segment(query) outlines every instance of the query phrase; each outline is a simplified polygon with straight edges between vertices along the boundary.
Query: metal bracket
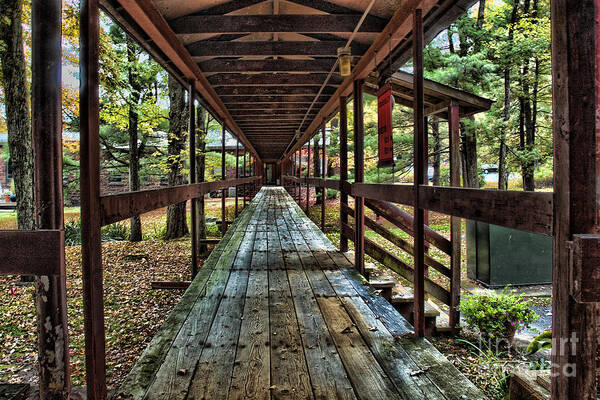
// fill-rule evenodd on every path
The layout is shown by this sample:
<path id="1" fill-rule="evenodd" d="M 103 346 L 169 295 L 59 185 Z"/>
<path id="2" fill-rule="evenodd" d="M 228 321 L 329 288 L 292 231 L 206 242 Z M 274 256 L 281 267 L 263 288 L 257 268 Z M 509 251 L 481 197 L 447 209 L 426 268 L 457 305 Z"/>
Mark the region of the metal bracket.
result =
<path id="1" fill-rule="evenodd" d="M 571 294 L 576 301 L 580 303 L 593 303 L 600 302 L 600 235 L 596 234 L 578 234 L 573 236 L 573 242 L 566 242 L 569 249 L 570 285 L 570 290 Z"/>

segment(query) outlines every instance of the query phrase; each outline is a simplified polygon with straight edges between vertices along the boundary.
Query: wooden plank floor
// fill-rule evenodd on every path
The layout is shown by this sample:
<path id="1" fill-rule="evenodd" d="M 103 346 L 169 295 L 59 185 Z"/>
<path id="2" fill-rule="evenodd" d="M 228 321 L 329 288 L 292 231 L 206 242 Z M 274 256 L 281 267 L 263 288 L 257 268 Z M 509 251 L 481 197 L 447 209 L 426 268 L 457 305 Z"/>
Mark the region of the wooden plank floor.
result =
<path id="1" fill-rule="evenodd" d="M 239 216 L 207 261 L 114 397 L 128 399 L 479 399 L 486 398 L 452 364 L 425 339 L 414 338 L 410 325 L 354 271 L 352 265 L 305 215 L 283 188 L 265 186 Z"/>

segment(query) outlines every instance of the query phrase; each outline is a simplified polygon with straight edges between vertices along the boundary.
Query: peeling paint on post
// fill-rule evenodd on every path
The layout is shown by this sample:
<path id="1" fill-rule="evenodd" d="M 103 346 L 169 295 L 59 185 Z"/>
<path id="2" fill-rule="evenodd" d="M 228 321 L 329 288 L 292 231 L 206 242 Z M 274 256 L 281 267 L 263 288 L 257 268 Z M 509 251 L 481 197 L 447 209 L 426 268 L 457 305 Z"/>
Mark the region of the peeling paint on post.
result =
<path id="1" fill-rule="evenodd" d="M 61 0 L 37 0 L 32 2 L 32 131 L 34 149 L 36 224 L 38 229 L 62 229 L 64 224 L 63 217 L 62 172 L 62 114 L 61 91 Z M 47 276 L 39 276 L 36 280 L 36 305 L 38 321 L 38 360 L 40 369 L 39 380 L 40 398 L 44 400 L 49 399 L 65 399 L 70 391 L 70 371 L 68 341 L 66 291 L 66 277 L 64 259 L 64 241 L 60 244 L 62 253 L 60 269 L 57 275 Z"/>

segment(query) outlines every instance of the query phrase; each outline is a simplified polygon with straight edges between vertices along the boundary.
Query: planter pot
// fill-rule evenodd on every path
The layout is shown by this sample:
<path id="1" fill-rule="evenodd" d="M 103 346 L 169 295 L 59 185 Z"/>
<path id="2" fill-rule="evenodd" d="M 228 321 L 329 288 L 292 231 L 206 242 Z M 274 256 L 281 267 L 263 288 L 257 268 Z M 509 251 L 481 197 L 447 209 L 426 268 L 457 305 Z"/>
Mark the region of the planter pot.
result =
<path id="1" fill-rule="evenodd" d="M 10 202 L 10 195 L 5 195 L 3 196 L 4 202 L 8 202 L 6 203 Z"/>

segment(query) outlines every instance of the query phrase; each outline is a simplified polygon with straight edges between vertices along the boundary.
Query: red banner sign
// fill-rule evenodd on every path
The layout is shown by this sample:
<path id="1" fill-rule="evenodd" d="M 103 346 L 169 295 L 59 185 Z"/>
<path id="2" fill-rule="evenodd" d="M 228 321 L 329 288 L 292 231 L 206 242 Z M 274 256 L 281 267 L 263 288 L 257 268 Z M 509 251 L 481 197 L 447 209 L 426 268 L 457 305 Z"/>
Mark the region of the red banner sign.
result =
<path id="1" fill-rule="evenodd" d="M 393 100 L 391 83 L 388 82 L 382 86 L 378 93 L 378 152 L 379 154 L 378 167 L 390 167 L 394 165 L 393 154 L 393 135 L 392 114 Z"/>

